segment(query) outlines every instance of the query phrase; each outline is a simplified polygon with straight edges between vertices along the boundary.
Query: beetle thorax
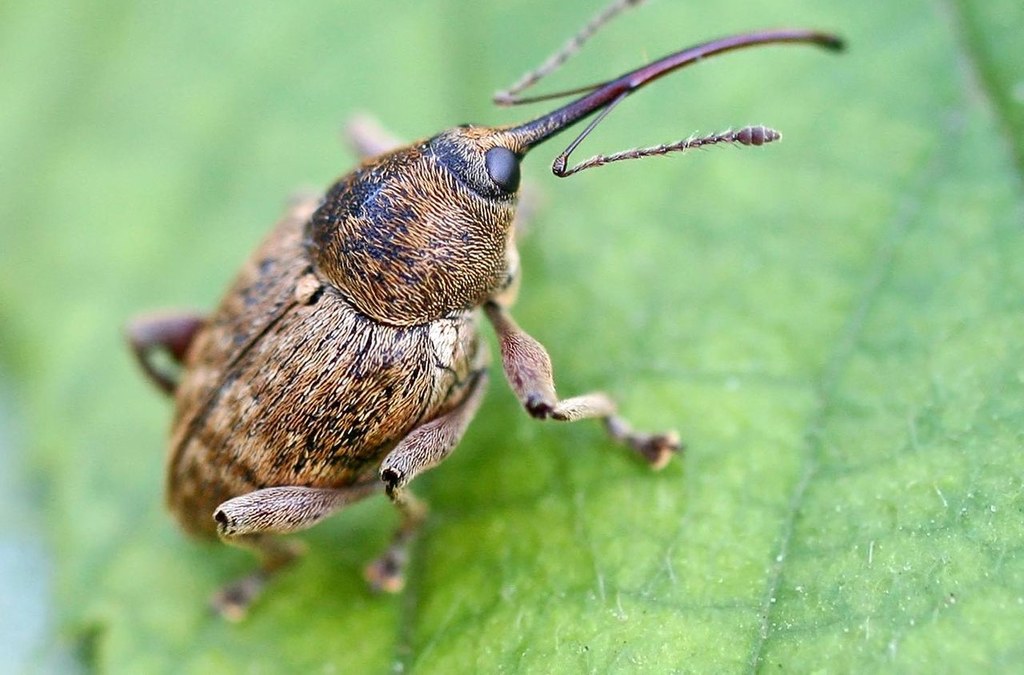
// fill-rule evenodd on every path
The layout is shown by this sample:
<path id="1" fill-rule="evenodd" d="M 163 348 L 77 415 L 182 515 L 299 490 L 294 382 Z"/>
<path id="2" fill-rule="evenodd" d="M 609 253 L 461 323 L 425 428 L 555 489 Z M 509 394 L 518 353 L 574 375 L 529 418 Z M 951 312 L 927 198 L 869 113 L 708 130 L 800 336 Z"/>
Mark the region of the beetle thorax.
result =
<path id="1" fill-rule="evenodd" d="M 359 311 L 381 322 L 402 326 L 426 323 L 456 311 L 479 306 L 503 283 L 506 275 L 506 252 L 516 201 L 486 199 L 466 187 L 438 162 L 427 143 L 420 143 L 368 162 L 335 183 L 307 226 L 307 247 L 316 271 L 323 280 L 338 289 Z"/>

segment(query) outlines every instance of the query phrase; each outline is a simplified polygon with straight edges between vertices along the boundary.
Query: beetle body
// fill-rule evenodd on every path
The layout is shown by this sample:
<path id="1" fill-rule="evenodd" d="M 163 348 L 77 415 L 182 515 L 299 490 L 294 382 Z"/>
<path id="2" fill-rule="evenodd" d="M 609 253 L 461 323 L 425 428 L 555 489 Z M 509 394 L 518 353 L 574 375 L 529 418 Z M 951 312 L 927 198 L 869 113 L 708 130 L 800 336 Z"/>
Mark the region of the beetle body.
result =
<path id="1" fill-rule="evenodd" d="M 460 404 L 486 365 L 486 352 L 478 339 L 477 318 L 473 312 L 457 311 L 430 323 L 405 326 L 384 325 L 360 313 L 335 287 L 325 284 L 308 291 L 310 261 L 305 247 L 301 209 L 283 220 L 249 262 L 206 328 L 197 335 L 176 393 L 177 415 L 173 425 L 167 487 L 169 505 L 184 528 L 192 533 L 211 536 L 217 534 L 213 514 L 219 503 L 268 486 L 285 485 L 338 488 L 355 483 L 413 428 Z"/>
<path id="2" fill-rule="evenodd" d="M 313 213 L 307 204 L 296 205 L 252 256 L 220 306 L 194 337 L 175 396 L 178 411 L 173 425 L 168 475 L 168 503 L 185 529 L 196 534 L 215 535 L 217 526 L 211 514 L 224 501 L 268 486 L 289 485 L 336 489 L 359 481 L 409 432 L 460 405 L 474 386 L 481 386 L 488 355 L 478 336 L 476 308 L 512 283 L 516 258 L 511 240 L 514 197 L 487 200 L 463 185 L 443 184 L 453 175 L 429 142 L 421 142 L 371 160 L 340 179 Z M 422 186 L 424 194 L 405 195 L 408 184 Z"/>
<path id="3" fill-rule="evenodd" d="M 168 460 L 167 500 L 185 530 L 253 550 L 262 557 L 261 569 L 218 593 L 214 603 L 225 616 L 239 618 L 270 576 L 296 556 L 296 546 L 275 536 L 307 529 L 344 506 L 383 489 L 399 509 L 403 520 L 392 545 L 366 572 L 374 587 L 400 589 L 406 544 L 425 512 L 406 487 L 414 477 L 438 464 L 454 449 L 479 405 L 487 379 L 487 354 L 478 332 L 482 312 L 497 334 L 505 378 L 527 412 L 536 418 L 569 421 L 588 418 L 601 420 L 612 438 L 635 451 L 656 469 L 664 466 L 680 445 L 675 433 L 639 433 L 617 414 L 615 402 L 600 391 L 560 400 L 555 391 L 551 362 L 544 348 L 517 325 L 509 313 L 518 290 L 518 256 L 513 238 L 521 159 L 533 147 L 599 110 L 598 120 L 631 92 L 675 69 L 722 51 L 771 42 L 806 42 L 837 48 L 836 37 L 805 31 L 771 31 L 710 42 L 668 56 L 614 80 L 588 88 L 578 100 L 523 125 L 502 127 L 460 126 L 404 147 L 371 138 L 360 145 L 377 147 L 360 165 L 335 183 L 321 200 L 297 203 L 250 258 L 215 313 L 147 316 L 130 325 L 129 337 L 142 368 L 176 403 Z M 567 170 L 566 158 L 596 121 L 554 163 L 555 174 L 568 175 L 588 166 L 722 142 L 758 145 L 779 138 L 774 130 L 751 128 L 593 159 Z M 179 379 L 159 370 L 151 357 L 158 348 L 166 351 L 183 366 Z"/>

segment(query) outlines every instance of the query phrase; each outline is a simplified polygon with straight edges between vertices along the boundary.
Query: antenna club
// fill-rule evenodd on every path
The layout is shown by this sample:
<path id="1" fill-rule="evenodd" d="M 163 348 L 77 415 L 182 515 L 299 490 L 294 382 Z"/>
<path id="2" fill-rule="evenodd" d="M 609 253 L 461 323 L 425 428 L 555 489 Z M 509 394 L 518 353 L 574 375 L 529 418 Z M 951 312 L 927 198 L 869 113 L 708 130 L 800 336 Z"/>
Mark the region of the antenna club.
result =
<path id="1" fill-rule="evenodd" d="M 772 142 L 777 141 L 781 139 L 781 135 L 777 130 L 761 125 L 743 127 L 731 134 L 731 140 L 746 146 L 760 146 Z"/>

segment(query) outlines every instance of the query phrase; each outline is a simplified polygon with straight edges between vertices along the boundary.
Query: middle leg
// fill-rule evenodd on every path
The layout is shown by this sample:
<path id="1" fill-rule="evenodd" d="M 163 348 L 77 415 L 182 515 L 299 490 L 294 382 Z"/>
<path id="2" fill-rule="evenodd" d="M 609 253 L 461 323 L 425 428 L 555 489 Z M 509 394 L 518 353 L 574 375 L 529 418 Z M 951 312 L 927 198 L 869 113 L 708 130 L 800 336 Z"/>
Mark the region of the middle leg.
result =
<path id="1" fill-rule="evenodd" d="M 407 486 L 413 478 L 443 461 L 457 445 L 480 405 L 486 388 L 486 370 L 478 370 L 471 375 L 470 391 L 459 405 L 449 412 L 413 430 L 388 455 L 381 464 L 380 473 L 387 494 L 401 514 L 401 523 L 389 548 L 366 568 L 365 576 L 373 589 L 397 593 L 404 587 L 404 572 L 408 559 L 408 545 L 426 516 L 426 506 L 411 493 Z"/>

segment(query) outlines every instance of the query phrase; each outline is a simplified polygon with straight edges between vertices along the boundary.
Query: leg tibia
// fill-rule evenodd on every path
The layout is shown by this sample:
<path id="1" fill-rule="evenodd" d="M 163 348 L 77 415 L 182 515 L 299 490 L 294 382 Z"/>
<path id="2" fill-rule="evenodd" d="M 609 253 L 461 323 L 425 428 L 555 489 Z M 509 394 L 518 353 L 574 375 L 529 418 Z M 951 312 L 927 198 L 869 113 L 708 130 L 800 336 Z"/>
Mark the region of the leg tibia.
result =
<path id="1" fill-rule="evenodd" d="M 380 466 L 380 474 L 390 497 L 396 490 L 405 486 L 419 474 L 437 465 L 447 457 L 457 445 L 480 405 L 486 388 L 487 375 L 484 370 L 471 375 L 474 379 L 469 392 L 464 401 L 451 411 L 411 431 L 386 457 Z"/>
<path id="2" fill-rule="evenodd" d="M 297 542 L 284 540 L 277 536 L 309 528 L 345 506 L 380 490 L 379 483 L 374 480 L 362 482 L 346 488 L 335 489 L 288 486 L 265 488 L 229 500 L 220 505 L 213 514 L 221 540 L 227 544 L 252 551 L 261 558 L 261 566 L 257 571 L 228 585 L 215 595 L 212 602 L 214 609 L 227 619 L 237 621 L 244 617 L 249 606 L 258 598 L 269 579 L 301 554 L 304 548 Z"/>
<path id="3" fill-rule="evenodd" d="M 337 489 L 288 486 L 265 488 L 229 500 L 221 504 L 214 513 L 219 536 L 230 544 L 233 538 L 255 534 L 286 534 L 308 529 L 343 507 L 367 496 L 380 488 L 375 482 L 367 481 L 347 488 Z"/>
<path id="4" fill-rule="evenodd" d="M 545 349 L 539 342 L 520 328 L 505 309 L 494 303 L 489 303 L 485 308 L 486 315 L 494 327 L 499 338 L 503 367 L 508 382 L 514 393 L 530 414 L 539 417 L 547 417 L 557 402 L 553 380 L 553 371 L 550 358 Z"/>

